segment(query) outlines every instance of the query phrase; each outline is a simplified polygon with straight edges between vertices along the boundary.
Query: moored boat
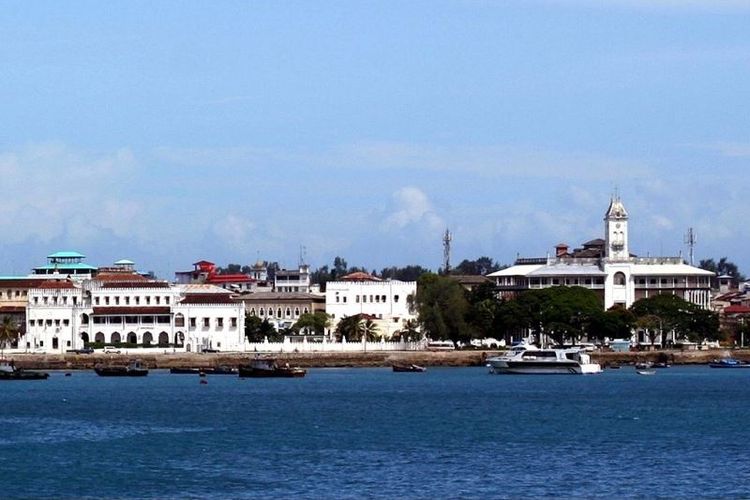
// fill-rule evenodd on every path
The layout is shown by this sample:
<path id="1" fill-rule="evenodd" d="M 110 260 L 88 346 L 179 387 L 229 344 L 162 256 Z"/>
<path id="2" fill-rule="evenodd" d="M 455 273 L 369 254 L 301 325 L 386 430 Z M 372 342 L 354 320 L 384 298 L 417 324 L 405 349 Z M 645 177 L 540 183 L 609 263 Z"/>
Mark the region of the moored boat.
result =
<path id="1" fill-rule="evenodd" d="M 298 367 L 290 367 L 287 362 L 284 366 L 279 365 L 275 359 L 271 358 L 258 358 L 250 361 L 249 365 L 243 366 L 239 366 L 238 370 L 240 378 L 270 378 L 274 377 L 283 378 L 303 378 L 306 374 L 306 370 Z"/>
<path id="2" fill-rule="evenodd" d="M 487 360 L 491 373 L 502 374 L 593 374 L 602 372 L 600 364 L 590 362 L 592 357 L 583 350 L 578 348 L 564 349 L 535 349 L 520 349 L 510 352 L 504 356 L 494 357 Z"/>
<path id="3" fill-rule="evenodd" d="M 127 366 L 117 365 L 119 366 L 105 366 L 100 364 L 94 367 L 97 375 L 102 376 L 138 377 L 148 375 L 149 370 L 141 364 L 140 360 L 131 361 Z"/>
<path id="4" fill-rule="evenodd" d="M 237 375 L 239 369 L 222 365 L 222 366 L 203 368 L 170 368 L 170 374 L 189 374 L 198 375 L 202 374 L 209 375 Z"/>
<path id="5" fill-rule="evenodd" d="M 655 375 L 656 371 L 653 369 L 639 369 L 635 372 L 639 375 Z"/>
<path id="6" fill-rule="evenodd" d="M 16 368 L 14 362 L 0 361 L 0 380 L 41 380 L 49 378 L 49 374 L 44 372 L 30 371 L 18 368 Z"/>
<path id="7" fill-rule="evenodd" d="M 750 363 L 732 358 L 724 358 L 720 359 L 716 359 L 709 363 L 709 367 L 714 368 L 750 368 Z"/>
<path id="8" fill-rule="evenodd" d="M 392 372 L 425 372 L 426 368 L 416 364 L 402 365 L 396 364 L 392 365 Z"/>

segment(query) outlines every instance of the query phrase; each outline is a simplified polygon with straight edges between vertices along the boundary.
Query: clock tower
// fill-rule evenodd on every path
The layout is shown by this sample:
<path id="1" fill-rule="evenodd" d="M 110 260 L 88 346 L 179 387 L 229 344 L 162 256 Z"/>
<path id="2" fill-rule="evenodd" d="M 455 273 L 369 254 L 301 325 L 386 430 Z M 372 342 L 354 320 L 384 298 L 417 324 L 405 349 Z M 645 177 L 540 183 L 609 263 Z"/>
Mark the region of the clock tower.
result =
<path id="1" fill-rule="evenodd" d="M 628 248 L 628 214 L 623 205 L 619 197 L 616 195 L 611 198 L 610 204 L 604 219 L 605 223 L 606 245 L 606 256 L 609 261 L 624 261 L 628 260 L 630 256 Z"/>

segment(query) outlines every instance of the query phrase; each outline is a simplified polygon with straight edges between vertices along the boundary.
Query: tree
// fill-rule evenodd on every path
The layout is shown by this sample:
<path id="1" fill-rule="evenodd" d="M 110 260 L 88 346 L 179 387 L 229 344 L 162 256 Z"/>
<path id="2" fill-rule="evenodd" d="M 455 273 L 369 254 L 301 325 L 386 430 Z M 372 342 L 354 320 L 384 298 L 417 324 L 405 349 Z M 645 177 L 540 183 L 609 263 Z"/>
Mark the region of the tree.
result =
<path id="1" fill-rule="evenodd" d="M 247 314 L 245 324 L 245 335 L 249 342 L 263 342 L 266 338 L 270 341 L 279 341 L 283 337 L 267 319 L 262 320 L 256 316 Z"/>
<path id="2" fill-rule="evenodd" d="M 712 286 L 717 287 L 718 285 L 718 277 L 724 275 L 732 276 L 734 284 L 737 285 L 740 281 L 744 281 L 745 277 L 740 272 L 737 265 L 727 259 L 729 257 L 721 257 L 718 262 L 717 262 L 710 258 L 708 259 L 700 260 L 698 267 L 715 273 L 716 275 L 713 279 Z"/>
<path id="3" fill-rule="evenodd" d="M 433 339 L 449 339 L 455 342 L 460 341 L 468 341 L 471 337 L 471 330 L 466 320 L 469 304 L 462 286 L 451 278 L 430 273 L 422 276 L 418 279 L 417 293 L 415 297 L 410 298 L 411 305 L 417 310 L 420 325 L 427 336 Z"/>
<path id="4" fill-rule="evenodd" d="M 20 330 L 15 322 L 8 316 L 4 316 L 0 325 L 0 354 L 4 355 L 4 349 L 11 346 L 15 342 L 17 341 L 20 336 Z"/>
<path id="5" fill-rule="evenodd" d="M 358 323 L 357 327 L 359 334 L 360 339 L 364 337 L 367 341 L 371 341 L 375 340 L 378 330 L 377 326 L 374 321 L 370 318 L 364 318 Z"/>
<path id="6" fill-rule="evenodd" d="M 324 312 L 320 311 L 313 313 L 308 313 L 302 314 L 292 328 L 298 332 L 312 332 L 317 335 L 322 335 L 325 333 L 325 329 L 330 326 L 330 316 Z"/>
<path id="7" fill-rule="evenodd" d="M 489 257 L 483 256 L 473 261 L 465 259 L 453 269 L 451 270 L 451 274 L 476 275 L 486 275 L 501 269 L 500 265 L 494 261 Z"/>
<path id="8" fill-rule="evenodd" d="M 418 265 L 409 265 L 403 268 L 393 267 L 383 268 L 380 273 L 380 277 L 384 279 L 394 279 L 402 281 L 417 281 L 422 274 L 430 273 L 430 270 Z"/>
<path id="9" fill-rule="evenodd" d="M 606 338 L 613 339 L 623 339 L 631 337 L 632 328 L 635 326 L 635 317 L 630 311 L 620 306 L 614 306 L 606 311 L 602 311 L 591 318 L 589 329 L 588 338 L 604 341 Z"/>
<path id="10" fill-rule="evenodd" d="M 359 314 L 355 314 L 355 315 L 343 317 L 337 324 L 335 332 L 338 340 L 345 338 L 348 340 L 358 340 L 359 336 L 358 326 L 362 316 Z"/>
<path id="11" fill-rule="evenodd" d="M 401 340 L 407 340 L 415 341 L 422 338 L 422 334 L 419 330 L 419 324 L 417 320 L 413 319 L 410 319 L 405 321 L 402 329 L 393 336 Z"/>
<path id="12" fill-rule="evenodd" d="M 719 338 L 718 317 L 715 313 L 706 310 L 673 294 L 662 294 L 638 300 L 630 308 L 631 312 L 635 315 L 637 324 L 646 330 L 649 335 L 657 326 L 661 333 L 661 346 L 666 347 L 666 333 L 673 332 L 673 338 L 687 338 L 691 340 L 714 339 Z"/>

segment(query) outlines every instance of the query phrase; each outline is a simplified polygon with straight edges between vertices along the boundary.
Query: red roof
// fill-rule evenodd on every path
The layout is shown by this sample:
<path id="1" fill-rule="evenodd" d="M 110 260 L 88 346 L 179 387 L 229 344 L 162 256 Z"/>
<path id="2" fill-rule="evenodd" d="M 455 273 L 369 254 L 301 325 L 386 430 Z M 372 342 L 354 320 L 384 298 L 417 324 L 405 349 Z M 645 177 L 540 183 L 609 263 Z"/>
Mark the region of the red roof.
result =
<path id="1" fill-rule="evenodd" d="M 190 293 L 185 295 L 184 299 L 181 302 L 181 304 L 233 304 L 237 302 L 231 298 L 231 294 L 226 293 Z"/>
<path id="2" fill-rule="evenodd" d="M 123 315 L 146 314 L 151 315 L 162 314 L 160 315 L 170 314 L 171 310 L 169 306 L 153 307 L 143 306 L 145 307 L 93 307 L 93 315 Z"/>
<path id="3" fill-rule="evenodd" d="M 382 281 L 381 279 L 373 276 L 365 272 L 355 272 L 342 277 L 340 281 Z"/>
<path id="4" fill-rule="evenodd" d="M 97 274 L 95 279 L 101 282 L 141 282 L 148 281 L 148 279 L 136 273 L 128 271 L 129 272 L 109 272 L 101 273 Z"/>
<path id="5" fill-rule="evenodd" d="M 750 313 L 750 307 L 741 305 L 730 305 L 723 309 L 724 314 L 746 314 Z"/>
<path id="6" fill-rule="evenodd" d="M 70 281 L 64 280 L 48 280 L 41 283 L 38 288 L 43 289 L 75 289 L 76 287 Z"/>
<path id="7" fill-rule="evenodd" d="M 210 284 L 219 283 L 236 283 L 240 282 L 245 283 L 250 283 L 256 280 L 245 274 L 213 274 L 207 278 L 206 282 Z"/>

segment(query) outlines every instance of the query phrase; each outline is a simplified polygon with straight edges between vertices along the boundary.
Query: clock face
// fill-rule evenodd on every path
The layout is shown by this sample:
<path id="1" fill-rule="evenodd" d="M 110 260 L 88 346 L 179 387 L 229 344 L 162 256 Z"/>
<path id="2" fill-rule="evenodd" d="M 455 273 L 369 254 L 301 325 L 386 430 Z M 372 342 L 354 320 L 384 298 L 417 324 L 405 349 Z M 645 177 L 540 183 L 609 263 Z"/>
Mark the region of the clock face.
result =
<path id="1" fill-rule="evenodd" d="M 618 228 L 620 228 L 621 224 L 620 223 L 616 223 L 615 227 Z"/>

